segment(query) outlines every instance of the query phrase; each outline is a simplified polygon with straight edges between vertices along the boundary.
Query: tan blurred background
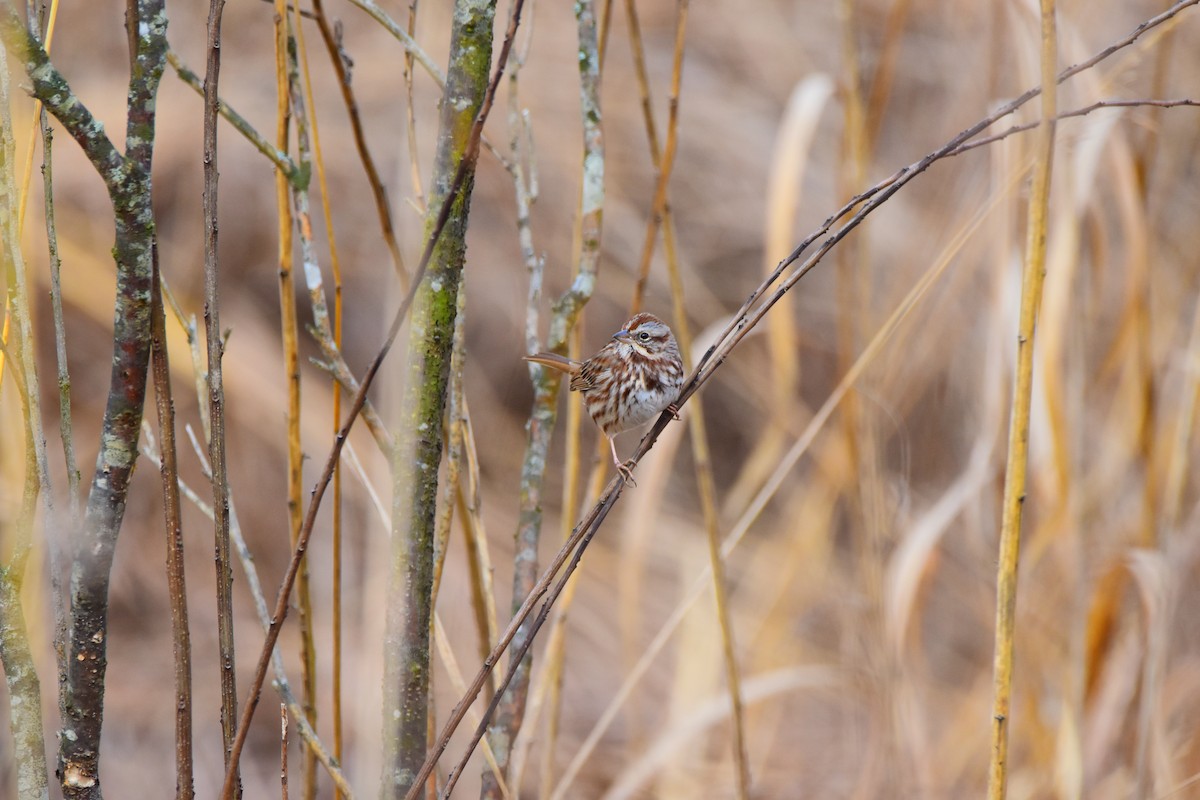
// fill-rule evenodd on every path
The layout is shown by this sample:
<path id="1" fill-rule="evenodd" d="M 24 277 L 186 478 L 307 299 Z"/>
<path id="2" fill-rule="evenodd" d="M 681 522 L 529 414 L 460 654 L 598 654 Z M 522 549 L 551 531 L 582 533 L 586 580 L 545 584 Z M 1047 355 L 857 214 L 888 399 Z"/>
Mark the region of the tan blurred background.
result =
<path id="1" fill-rule="evenodd" d="M 1031 138 L 1018 136 L 936 165 L 879 211 L 772 312 L 780 338 L 752 335 L 701 394 L 712 446 L 722 534 L 744 534 L 726 563 L 756 798 L 951 798 L 981 795 L 989 750 L 995 564 Z M 1142 773 L 1150 797 L 1200 797 L 1200 665 L 1196 568 L 1195 391 L 1200 188 L 1196 108 L 1097 112 L 1059 125 L 1019 604 L 1010 797 L 1130 798 Z M 690 5 L 672 201 L 692 331 L 722 325 L 777 260 L 851 195 L 918 159 L 1038 79 L 1036 5 L 1028 2 L 707 0 Z M 568 623 L 562 721 L 552 774 L 560 778 L 638 660 L 709 563 L 685 426 L 672 425 L 588 551 Z M 272 599 L 287 560 L 285 410 L 271 165 L 227 125 L 220 128 L 221 323 L 231 331 L 226 358 L 230 478 L 237 514 Z M 518 251 L 512 179 L 486 151 L 480 160 L 467 241 L 467 386 L 482 469 L 483 507 L 503 622 L 507 615 L 519 472 L 531 389 L 522 363 L 527 277 Z M 733 797 L 734 775 L 719 634 L 709 591 L 693 606 L 562 797 Z M 171 649 L 158 476 L 144 460 L 136 476 L 114 565 L 102 777 L 109 797 L 168 797 L 174 784 Z M 77 447 L 85 484 L 91 478 L 110 355 L 112 214 L 101 184 L 73 142 L 58 130 L 54 165 Z M 526 8 L 534 38 L 520 87 L 533 127 L 540 191 L 532 219 L 535 248 L 547 259 L 543 316 L 570 279 L 581 156 L 575 26 L 570 4 L 541 1 Z M 597 349 L 626 317 L 654 188 L 623 3 L 615 3 L 602 89 L 606 187 L 600 280 L 585 316 L 584 351 Z M 361 375 L 398 301 L 398 288 L 327 56 L 313 27 L 305 29 L 345 289 L 346 360 Z M 377 791 L 385 526 L 358 479 L 346 479 L 346 772 L 364 797 Z M 163 273 L 187 313 L 202 315 L 201 100 L 168 70 L 160 92 L 154 177 Z M 348 3 L 328 2 L 354 63 L 353 82 L 410 267 L 422 246 L 409 171 L 401 49 L 386 31 Z M 1102 99 L 1200 97 L 1200 11 L 1192 11 L 1059 90 L 1064 110 Z M 53 60 L 120 143 L 127 73 L 121 3 L 65 1 L 60 9 Z M 185 526 L 194 665 L 197 796 L 214 797 L 221 770 L 211 523 L 188 505 Z M 276 105 L 270 3 L 235 0 L 225 8 L 221 96 L 270 137 Z M 1078 63 L 1167 6 L 1162 2 L 1061 2 L 1061 63 Z M 22 246 L 37 278 L 39 354 L 55 490 L 64 491 L 37 172 Z M 931 270 L 943 270 L 794 465 L 786 454 L 905 295 Z M 676 17 L 672 2 L 638 2 L 659 129 L 664 130 Z M 460 537 L 454 537 L 439 608 L 462 671 L 478 666 Z M 310 550 L 321 685 L 318 732 L 329 737 L 329 513 L 324 511 Z M 243 764 L 247 797 L 278 796 L 277 697 L 268 687 Z M 311 487 L 330 447 L 331 391 L 327 377 L 309 363 L 303 375 L 305 486 Z M 20 419 L 9 382 L 0 388 L 1 518 L 7 524 L 20 499 Z M 45 564 L 28 589 L 52 750 L 57 716 Z M 168 3 L 170 44 L 193 69 L 203 71 L 205 4 Z M 263 638 L 240 568 L 234 566 L 240 701 Z M 438 90 L 418 68 L 415 104 L 422 180 L 430 179 Z M 440 65 L 447 58 L 448 3 L 421 4 L 416 37 Z M 547 481 L 543 557 L 558 546 L 563 446 L 558 435 Z M 179 423 L 199 426 L 190 365 L 185 350 L 172 350 Z M 351 440 L 386 508 L 390 481 L 373 441 L 359 430 Z M 667 317 L 672 304 L 659 244 L 645 306 Z M 538 797 L 545 725 L 528 723 L 534 743 L 521 794 Z M 390 355 L 375 402 L 388 420 L 404 348 Z M 854 155 L 845 108 L 861 101 L 871 141 Z M 23 157 L 32 103 L 18 91 L 13 116 Z M 509 139 L 502 98 L 485 131 L 504 151 Z M 0 786 L 14 786 L 6 724 L 0 738 Z M 294 623 L 281 639 L 293 685 L 299 674 Z M 442 716 L 457 698 L 441 665 L 434 675 Z M 206 495 L 194 453 L 183 451 L 184 478 Z M 760 516 L 746 513 L 772 473 L 778 478 Z M 482 761 L 477 756 L 456 794 L 472 796 Z M 407 6 L 389 1 L 383 9 L 403 22 Z"/>

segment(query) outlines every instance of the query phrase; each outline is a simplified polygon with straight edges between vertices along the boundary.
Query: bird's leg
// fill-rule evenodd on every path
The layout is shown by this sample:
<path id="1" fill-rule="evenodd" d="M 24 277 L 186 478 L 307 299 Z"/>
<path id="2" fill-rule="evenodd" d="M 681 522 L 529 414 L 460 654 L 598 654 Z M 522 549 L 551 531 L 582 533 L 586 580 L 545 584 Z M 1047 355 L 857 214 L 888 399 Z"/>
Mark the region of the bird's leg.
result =
<path id="1" fill-rule="evenodd" d="M 617 454 L 615 447 L 615 437 L 608 437 L 613 460 L 617 470 L 630 485 L 636 486 L 636 482 L 633 478 L 632 471 L 632 467 L 633 463 L 632 459 L 627 463 L 622 463 Z"/>

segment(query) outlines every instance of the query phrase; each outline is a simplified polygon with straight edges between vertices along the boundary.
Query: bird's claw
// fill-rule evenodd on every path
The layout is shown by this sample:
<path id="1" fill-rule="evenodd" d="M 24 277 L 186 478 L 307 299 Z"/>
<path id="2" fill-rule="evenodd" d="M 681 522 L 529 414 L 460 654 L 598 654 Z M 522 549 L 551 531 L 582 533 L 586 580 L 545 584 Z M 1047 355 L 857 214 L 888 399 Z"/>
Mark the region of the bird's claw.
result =
<path id="1" fill-rule="evenodd" d="M 635 487 L 637 486 L 632 474 L 632 467 L 637 465 L 633 459 L 631 459 L 624 463 L 620 463 L 616 465 L 616 469 L 628 485 Z"/>
<path id="2" fill-rule="evenodd" d="M 681 419 L 678 406 L 674 403 L 672 403 L 667 406 L 666 411 L 670 413 L 674 421 L 680 421 Z"/>

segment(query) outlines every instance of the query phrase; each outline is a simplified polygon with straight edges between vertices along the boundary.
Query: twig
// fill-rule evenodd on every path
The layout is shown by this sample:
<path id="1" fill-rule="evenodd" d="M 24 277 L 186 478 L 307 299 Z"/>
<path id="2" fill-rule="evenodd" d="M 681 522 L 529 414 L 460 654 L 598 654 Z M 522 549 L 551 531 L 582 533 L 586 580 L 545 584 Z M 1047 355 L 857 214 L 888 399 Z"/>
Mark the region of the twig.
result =
<path id="1" fill-rule="evenodd" d="M 415 59 L 413 52 L 407 48 L 405 49 L 403 74 L 406 97 L 406 136 L 408 148 L 410 175 L 413 192 L 413 202 L 422 214 L 427 213 L 420 169 L 419 150 L 416 132 L 416 111 L 414 101 L 414 74 L 413 67 Z M 415 33 L 416 23 L 419 1 L 411 0 L 408 7 L 407 33 L 411 38 Z"/>
<path id="2" fill-rule="evenodd" d="M 570 579 L 587 545 L 598 529 L 597 521 L 603 519 L 619 497 L 625 483 L 624 476 L 618 475 L 611 480 L 603 498 L 579 524 L 568 541 L 526 599 L 484 664 L 488 671 L 507 647 L 538 601 L 545 597 L 537 616 L 529 623 L 529 635 L 515 647 L 510 659 L 510 666 L 493 699 L 486 710 L 461 759 L 448 775 L 445 788 L 439 797 L 448 798 L 472 753 L 487 729 L 492 716 L 555 602 Z M 455 709 L 442 734 L 427 758 L 414 787 L 419 786 L 433 768 L 448 742 L 447 732 L 451 724 L 457 725 L 471 705 L 465 698 L 476 696 L 488 673 L 482 670 Z M 552 589 L 550 584 L 565 562 L 566 567 Z M 415 792 L 411 791 L 405 800 L 415 800 Z"/>
<path id="3" fill-rule="evenodd" d="M 721 635 L 733 732 L 732 751 L 737 770 L 737 796 L 742 800 L 751 797 L 751 782 L 741 680 L 729 603 L 716 499 L 716 489 L 703 409 L 697 397 L 689 416 L 689 428 L 695 464 L 695 473 L 708 546 L 716 611 Z M 674 228 L 667 199 L 667 183 L 674 161 L 677 138 L 678 103 L 680 91 L 684 41 L 688 7 L 688 0 L 679 0 L 674 63 L 672 76 L 666 146 L 661 156 L 659 185 L 656 189 L 655 209 L 663 218 L 664 245 L 672 294 L 674 323 L 687 371 L 691 368 L 692 338 L 688 323 Z"/>
<path id="4" fill-rule="evenodd" d="M 357 390 L 357 382 L 342 353 L 338 334 L 334 330 L 313 238 L 308 185 L 297 185 L 293 183 L 291 189 L 295 210 L 303 263 L 302 273 L 309 296 L 313 319 L 310 331 L 321 349 L 323 360 L 319 363 L 349 394 Z M 316 116 L 308 114 L 308 108 L 313 106 L 311 83 L 308 71 L 306 47 L 303 42 L 303 28 L 297 25 L 288 29 L 296 32 L 304 73 L 304 89 L 302 94 L 298 79 L 289 78 L 292 112 L 296 122 L 299 170 L 305 174 L 311 174 L 313 157 L 315 153 L 325 223 L 329 238 L 332 267 L 335 274 L 335 294 L 340 298 L 340 270 L 332 221 Z M 389 457 L 393 447 L 392 435 L 369 401 L 363 409 L 363 418 L 383 453 Z M 297 65 L 291 65 L 288 70 L 294 70 Z M 308 591 L 302 588 L 301 595 Z"/>
<path id="5" fill-rule="evenodd" d="M 461 420 L 464 454 L 466 469 L 460 476 L 460 484 L 457 494 L 459 515 L 462 520 L 472 592 L 471 601 L 475 615 L 480 659 L 485 658 L 499 630 L 491 560 L 480 506 L 481 502 L 479 488 L 481 480 L 479 463 L 469 411 L 465 406 Z"/>
<path id="6" fill-rule="evenodd" d="M 71 403 L 71 384 L 66 351 L 66 340 L 61 285 L 61 259 L 59 255 L 54 209 L 53 190 L 52 148 L 53 130 L 48 121 L 46 113 L 42 108 L 39 121 L 43 139 L 43 163 L 42 167 L 46 230 L 50 273 L 52 314 L 55 332 L 55 347 L 59 398 L 60 432 L 64 453 L 64 462 L 67 472 L 69 507 L 73 525 L 78 522 L 80 501 L 80 472 L 77 465 L 74 448 Z M 57 552 L 57 548 L 53 547 L 51 552 Z M 61 601 L 57 605 L 61 612 Z"/>
<path id="7" fill-rule="evenodd" d="M 361 9 L 383 26 L 404 48 L 407 54 L 413 57 L 434 79 L 440 87 L 444 87 L 446 80 L 446 76 L 437 65 L 419 45 L 409 31 L 400 26 L 372 0 L 350 0 L 351 4 Z"/>
<path id="8" fill-rule="evenodd" d="M 662 209 L 657 202 L 661 180 L 663 153 L 659 140 L 655 119 L 640 22 L 635 0 L 625 0 L 625 7 L 629 30 L 630 42 L 644 125 L 653 164 L 657 173 L 655 193 L 652 200 L 652 213 L 648 222 L 630 309 L 633 314 L 641 310 L 648 281 L 654 242 L 663 219 Z M 669 106 L 669 115 L 678 108 Z"/>
<path id="9" fill-rule="evenodd" d="M 282 800 L 288 800 L 288 716 L 286 704 L 280 703 L 280 738 L 281 742 L 280 757 L 280 766 L 281 794 Z"/>
<path id="10" fill-rule="evenodd" d="M 211 467 L 211 487 L 213 496 L 218 636 L 221 697 L 221 723 L 225 765 L 230 766 L 230 753 L 235 733 L 237 703 L 232 594 L 232 573 L 229 536 L 229 491 L 226 464 L 226 437 L 222 359 L 224 344 L 219 318 L 217 121 L 220 62 L 221 26 L 224 0 L 210 0 L 207 28 L 206 75 L 204 85 L 204 187 L 203 200 L 205 220 L 205 305 L 204 312 L 208 362 L 207 383 L 210 436 L 208 442 Z"/>
<path id="11" fill-rule="evenodd" d="M 306 184 L 309 179 L 308 175 L 302 173 L 286 152 L 272 145 L 242 116 L 223 100 L 218 100 L 218 111 L 248 142 L 264 155 L 294 183 Z M 167 60 L 182 81 L 203 97 L 205 92 L 203 83 L 196 74 L 185 65 L 173 50 L 167 49 Z"/>
<path id="12" fill-rule="evenodd" d="M 331 26 L 324 9 L 323 0 L 312 0 L 312 16 L 316 21 L 336 74 L 354 139 L 357 151 L 373 195 L 382 232 L 403 290 L 407 290 L 410 277 L 404 264 L 395 233 L 388 197 L 367 143 L 357 101 L 351 84 L 350 59 L 343 49 L 339 27 Z M 408 109 L 412 108 L 411 81 L 408 81 Z M 411 55 L 406 49 L 406 60 L 411 60 Z"/>
<path id="13" fill-rule="evenodd" d="M 172 629 L 175 691 L 175 726 L 176 796 L 178 800 L 190 800 L 194 795 L 193 777 L 191 648 L 187 605 L 182 524 L 180 503 L 174 403 L 170 378 L 166 328 L 157 251 L 155 245 L 154 276 L 152 291 L 152 370 L 159 427 L 162 441 L 160 475 L 162 484 L 166 547 L 166 567 Z"/>
<path id="14" fill-rule="evenodd" d="M 449 644 L 439 615 L 435 612 L 433 616 L 434 622 L 434 640 L 446 670 L 450 677 L 451 686 L 454 691 L 459 692 L 465 688 L 461 672 L 453 651 Z M 511 793 L 488 743 L 485 739 L 482 743 L 482 751 L 490 769 L 499 786 L 501 797 L 505 800 L 509 800 Z M 478 724 L 478 720 L 473 717 L 472 721 Z"/>
<path id="15" fill-rule="evenodd" d="M 313 0 L 313 13 L 337 74 L 358 150 L 374 194 L 385 238 L 392 252 L 394 266 L 403 281 L 407 276 L 395 238 L 386 196 L 366 144 L 356 99 L 350 84 L 350 60 L 341 47 L 339 24 L 335 34 L 328 21 L 321 0 Z M 332 646 L 331 695 L 334 757 L 340 761 L 343 755 L 342 660 L 342 555 L 343 528 L 342 473 L 340 459 L 334 470 L 333 484 L 331 580 Z M 334 281 L 333 346 L 338 355 L 337 365 L 346 367 L 341 355 L 343 320 L 342 277 L 316 117 L 313 116 L 313 138 L 324 217 L 329 243 L 332 276 Z M 297 23 L 305 80 L 305 104 L 313 105 L 306 48 L 303 44 L 303 27 Z M 341 417 L 343 390 L 335 380 L 333 388 L 333 429 L 335 434 Z M 343 794 L 335 788 L 335 800 L 342 800 Z M 310 285 L 310 295 L 315 306 L 317 299 Z M 318 299 L 324 304 L 323 291 Z"/>
<path id="16" fill-rule="evenodd" d="M 856 592 L 863 601 L 846 608 L 842 627 L 862 631 L 862 637 L 878 637 L 883 616 L 882 596 L 885 542 L 879 469 L 880 453 L 877 418 L 861 399 L 858 386 L 852 386 L 841 405 L 840 422 L 849 472 L 857 476 L 845 493 L 847 518 L 863 533 L 852 538 L 853 558 L 858 567 Z M 860 44 L 858 4 L 850 0 L 837 2 L 841 42 L 841 68 L 838 80 L 843 129 L 839 141 L 839 155 L 835 181 L 836 196 L 848 197 L 865 184 L 871 159 L 872 143 L 868 90 Z M 843 242 L 834 257 L 836 370 L 842 373 L 852 365 L 862 342 L 876 325 L 875 299 L 871 270 L 859 266 L 871 264 L 870 237 L 864 234 Z M 878 760 L 869 758 L 855 780 L 855 794 L 869 795 L 880 793 Z M 888 685 L 897 670 L 893 665 L 883 665 L 871 679 L 869 690 L 889 699 L 895 696 L 894 687 Z M 782 346 L 783 328 L 794 321 L 794 315 L 785 311 L 774 315 L 769 327 L 773 346 Z M 889 736 L 881 747 L 881 760 L 886 764 L 895 748 Z M 902 795 L 907 789 L 890 774 L 891 788 Z M 893 5 L 893 13 L 903 13 L 899 3 Z M 794 339 L 787 343 L 790 350 L 794 345 Z"/>
<path id="17" fill-rule="evenodd" d="M 433 541 L 433 572 L 430 607 L 436 608 L 449 544 L 454 512 L 460 489 L 465 446 L 464 435 L 466 428 L 464 421 L 467 412 L 463 373 L 466 354 L 465 327 L 465 285 L 461 285 L 457 294 L 446 396 L 445 425 L 442 436 L 446 460 L 445 478 L 437 510 Z M 474 585 L 472 593 L 478 593 L 481 587 Z"/>
<path id="18" fill-rule="evenodd" d="M 1170 100 L 1144 99 L 1114 100 L 1103 100 L 1075 109 L 1057 114 L 1054 121 L 1084 116 L 1098 110 L 1108 108 L 1118 108 L 1153 107 L 1159 108 L 1200 107 L 1200 101 L 1183 98 Z M 1040 125 L 1040 119 L 1032 122 L 1013 126 L 998 133 L 966 142 L 948 154 L 950 156 L 958 155 L 981 146 L 989 145 L 1017 133 L 1033 130 Z"/>
<path id="19" fill-rule="evenodd" d="M 50 291 L 54 331 L 60 419 L 59 425 L 68 485 L 68 515 L 71 533 L 79 529 L 81 522 L 80 472 L 75 455 L 71 405 L 71 385 L 66 350 L 66 336 L 62 297 L 61 269 L 54 209 L 52 155 L 53 131 L 43 106 L 38 117 L 42 134 L 44 211 L 51 285 Z M 49 564 L 51 599 L 54 621 L 54 648 L 60 698 L 67 682 L 66 649 L 69 634 L 65 594 L 63 590 L 63 541 L 47 537 L 46 542 Z"/>

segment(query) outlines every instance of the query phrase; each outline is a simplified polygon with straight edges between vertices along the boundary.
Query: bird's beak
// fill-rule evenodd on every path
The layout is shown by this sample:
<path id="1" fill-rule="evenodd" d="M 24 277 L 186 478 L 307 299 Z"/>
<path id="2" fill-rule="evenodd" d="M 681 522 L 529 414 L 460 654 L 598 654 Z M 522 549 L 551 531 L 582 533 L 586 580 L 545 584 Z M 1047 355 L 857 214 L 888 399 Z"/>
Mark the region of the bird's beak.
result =
<path id="1" fill-rule="evenodd" d="M 630 339 L 630 334 L 628 330 L 622 329 L 612 336 L 612 339 L 617 341 L 628 342 Z"/>

